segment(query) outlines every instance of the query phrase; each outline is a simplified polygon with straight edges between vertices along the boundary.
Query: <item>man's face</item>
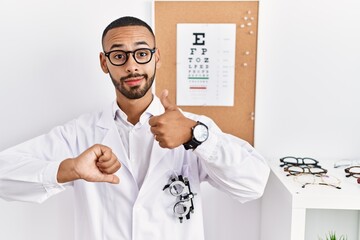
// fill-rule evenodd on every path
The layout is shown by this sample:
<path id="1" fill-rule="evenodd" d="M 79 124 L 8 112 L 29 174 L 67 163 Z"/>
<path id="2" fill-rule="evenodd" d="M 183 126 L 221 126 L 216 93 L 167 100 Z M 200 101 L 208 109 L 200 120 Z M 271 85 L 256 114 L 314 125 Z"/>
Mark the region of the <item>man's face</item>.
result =
<path id="1" fill-rule="evenodd" d="M 120 66 L 114 66 L 104 54 L 105 53 L 100 53 L 100 58 L 101 66 L 104 72 L 109 74 L 118 93 L 120 93 L 128 99 L 138 99 L 143 97 L 148 91 L 150 89 L 155 77 L 156 68 L 160 67 L 159 60 L 159 53 L 157 49 L 149 63 L 142 64 L 137 63 L 134 58 L 132 53 L 127 54 L 128 59 L 124 65 Z M 155 49 L 155 42 L 154 38 L 147 28 L 140 26 L 128 26 L 126 27 L 120 27 L 109 30 L 103 40 L 104 51 L 109 52 L 114 50 L 129 51 L 134 51 L 141 48 Z"/>

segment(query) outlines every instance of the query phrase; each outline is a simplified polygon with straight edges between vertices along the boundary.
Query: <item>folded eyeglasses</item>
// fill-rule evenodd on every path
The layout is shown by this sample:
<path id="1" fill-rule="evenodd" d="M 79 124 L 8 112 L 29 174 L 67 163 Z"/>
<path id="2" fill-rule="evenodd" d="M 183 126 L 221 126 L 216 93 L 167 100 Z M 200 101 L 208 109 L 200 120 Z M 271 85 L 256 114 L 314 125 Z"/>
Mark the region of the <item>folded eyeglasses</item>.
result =
<path id="1" fill-rule="evenodd" d="M 346 177 L 352 177 L 357 178 L 357 181 L 360 185 L 360 166 L 353 166 L 349 167 L 344 169 L 344 170 L 346 174 Z"/>
<path id="2" fill-rule="evenodd" d="M 284 171 L 288 172 L 288 175 L 306 174 L 306 173 L 315 175 L 322 174 L 326 174 L 327 170 L 323 168 L 319 165 L 319 161 L 316 160 L 312 158 L 306 157 L 302 157 L 304 158 L 288 156 L 286 157 L 280 158 L 280 163 L 281 161 L 280 167 L 284 167 Z"/>
<path id="3" fill-rule="evenodd" d="M 288 156 L 286 157 L 280 158 L 280 163 L 281 161 L 280 167 L 283 167 L 287 165 L 292 165 L 290 166 L 299 165 L 304 165 L 319 166 L 318 163 L 320 163 L 316 160 L 312 158 L 306 157 L 302 158 L 298 157 Z"/>
<path id="4" fill-rule="evenodd" d="M 188 178 L 184 177 L 181 175 L 175 175 L 170 178 L 169 183 L 164 186 L 163 191 L 167 189 L 169 189 L 170 194 L 176 197 L 177 201 L 174 206 L 173 209 L 175 216 L 179 218 L 180 222 L 181 223 L 182 223 L 184 216 L 186 219 L 190 219 L 190 213 L 193 213 L 194 211 L 193 199 L 196 194 L 191 192 L 190 185 Z"/>
<path id="5" fill-rule="evenodd" d="M 306 157 L 301 158 L 297 157 L 288 156 L 286 157 L 280 158 L 280 163 L 281 161 L 280 167 L 283 167 L 284 171 L 288 173 L 287 176 L 293 176 L 295 181 L 301 183 L 303 188 L 308 185 L 320 185 L 333 187 L 337 189 L 341 189 L 340 185 L 341 181 L 337 178 L 332 176 L 326 175 L 328 170 L 323 168 L 319 165 L 319 161 L 312 158 Z M 359 168 L 359 178 L 360 176 L 360 166 Z"/>

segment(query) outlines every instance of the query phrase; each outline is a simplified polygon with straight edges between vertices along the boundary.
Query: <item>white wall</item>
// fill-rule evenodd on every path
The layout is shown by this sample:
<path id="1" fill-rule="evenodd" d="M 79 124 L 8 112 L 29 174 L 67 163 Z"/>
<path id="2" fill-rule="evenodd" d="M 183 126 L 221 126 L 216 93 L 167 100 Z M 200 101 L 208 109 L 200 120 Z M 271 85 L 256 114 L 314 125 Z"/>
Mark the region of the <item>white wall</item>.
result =
<path id="1" fill-rule="evenodd" d="M 39 0 L 1 0 L 0 5 L 0 76 L 0 107 L 1 111 L 0 126 L 0 151 L 8 147 L 49 131 L 52 127 L 70 120 L 83 113 L 100 109 L 114 99 L 114 92 L 112 84 L 108 77 L 102 73 L 99 65 L 98 54 L 101 50 L 100 39 L 103 30 L 109 22 L 122 15 L 131 15 L 139 17 L 150 23 L 152 22 L 152 0 L 123 1 L 117 0 L 96 1 L 92 0 L 57 0 L 53 1 Z M 42 240 L 73 240 L 73 204 L 72 191 L 68 190 L 39 205 L 25 203 L 0 201 L 0 239 L 13 240 L 33 239 Z M 259 236 L 259 219 L 260 213 L 259 200 L 241 205 L 218 191 L 205 184 L 203 187 L 206 236 L 207 240 L 225 239 L 229 240 L 242 239 L 257 240 Z"/>
<path id="2" fill-rule="evenodd" d="M 360 104 L 360 60 L 360 23 L 360 2 L 355 0 L 340 1 L 332 0 L 302 1 L 273 0 L 261 2 L 258 56 L 257 91 L 256 112 L 256 146 L 270 157 L 281 156 L 288 154 L 299 156 L 310 156 L 317 157 L 324 161 L 331 159 L 360 157 L 360 112 L 358 108 Z"/>
<path id="3" fill-rule="evenodd" d="M 260 11 L 258 55 L 255 139 L 257 148 L 272 161 L 278 161 L 279 157 L 289 155 L 315 157 L 321 162 L 333 163 L 336 159 L 349 158 L 360 158 L 360 93 L 360 45 L 360 1 L 354 0 L 338 1 L 334 0 L 300 1 L 278 0 L 263 0 L 260 5 Z M 307 228 L 306 236 L 316 236 L 308 239 L 316 239 L 318 230 L 333 230 L 332 220 L 326 221 L 330 215 L 338 219 L 338 229 L 356 229 L 358 225 L 357 212 L 346 214 L 349 218 L 344 218 L 344 212 L 328 211 L 322 211 L 322 221 L 319 212 L 310 212 L 309 217 L 309 222 L 316 225 Z"/>

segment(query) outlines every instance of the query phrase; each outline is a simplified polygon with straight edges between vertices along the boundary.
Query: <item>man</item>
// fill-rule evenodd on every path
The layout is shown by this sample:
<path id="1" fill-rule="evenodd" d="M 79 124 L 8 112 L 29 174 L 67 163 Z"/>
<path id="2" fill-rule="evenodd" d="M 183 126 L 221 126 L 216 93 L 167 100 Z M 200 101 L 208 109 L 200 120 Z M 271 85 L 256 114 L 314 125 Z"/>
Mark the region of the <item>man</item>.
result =
<path id="1" fill-rule="evenodd" d="M 165 89 L 159 99 L 152 94 L 151 87 L 155 77 L 156 69 L 160 67 L 160 51 L 156 48 L 153 30 L 144 22 L 134 17 L 123 17 L 112 22 L 104 31 L 102 39 L 103 51 L 100 55 L 101 69 L 110 76 L 116 91 L 116 101 L 103 111 L 93 114 L 84 115 L 62 126 L 56 127 L 49 133 L 4 151 L 0 155 L 0 197 L 10 200 L 41 202 L 70 186 L 74 188 L 76 222 L 75 231 L 77 240 L 124 239 L 152 240 L 167 239 L 204 239 L 200 186 L 201 181 L 207 181 L 242 202 L 258 198 L 262 195 L 269 173 L 269 169 L 264 159 L 246 142 L 231 135 L 223 133 L 212 120 L 206 117 L 180 111 L 168 98 L 168 93 Z"/>

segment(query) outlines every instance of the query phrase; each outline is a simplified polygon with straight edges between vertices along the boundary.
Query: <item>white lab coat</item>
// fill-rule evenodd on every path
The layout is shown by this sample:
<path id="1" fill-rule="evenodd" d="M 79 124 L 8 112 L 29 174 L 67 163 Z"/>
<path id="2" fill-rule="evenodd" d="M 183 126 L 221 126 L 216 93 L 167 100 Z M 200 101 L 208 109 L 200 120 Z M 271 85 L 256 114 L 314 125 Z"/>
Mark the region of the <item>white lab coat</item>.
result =
<path id="1" fill-rule="evenodd" d="M 122 239 L 145 240 L 200 240 L 204 239 L 200 184 L 204 180 L 242 202 L 258 198 L 262 195 L 269 173 L 269 169 L 265 160 L 247 142 L 228 134 L 223 133 L 209 118 L 188 113 L 183 113 L 188 117 L 205 123 L 209 128 L 209 139 L 193 151 L 187 151 L 181 146 L 174 149 L 163 149 L 154 141 L 149 168 L 140 191 L 132 174 L 130 164 L 114 121 L 114 116 L 111 105 L 103 111 L 82 116 L 62 126 L 54 128 L 51 132 L 4 151 L 0 153 L 0 197 L 7 200 L 12 200 L 34 202 L 41 202 L 71 186 L 74 188 L 75 200 L 75 240 L 117 240 Z M 58 168 L 61 161 L 67 158 L 75 157 L 91 146 L 98 143 L 111 147 L 122 164 L 122 168 L 116 173 L 120 179 L 120 184 L 94 183 L 78 180 L 68 184 L 58 184 L 56 178 Z M 188 220 L 184 220 L 182 224 L 173 214 L 173 207 L 177 199 L 167 191 L 162 190 L 174 172 L 189 178 L 191 189 L 196 195 L 193 201 L 195 210 Z M 158 107 L 163 109 L 158 98 L 154 98 Z M 148 134 L 152 134 L 147 122 Z"/>

